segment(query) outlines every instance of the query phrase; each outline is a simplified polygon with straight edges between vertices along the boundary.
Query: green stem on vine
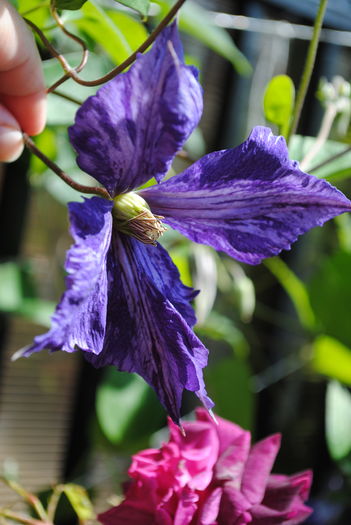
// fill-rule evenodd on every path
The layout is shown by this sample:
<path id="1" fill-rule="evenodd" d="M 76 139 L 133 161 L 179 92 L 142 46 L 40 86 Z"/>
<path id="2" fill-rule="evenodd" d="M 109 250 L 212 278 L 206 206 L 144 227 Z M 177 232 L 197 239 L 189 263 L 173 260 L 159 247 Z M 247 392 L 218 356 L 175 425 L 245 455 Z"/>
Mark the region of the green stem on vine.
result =
<path id="1" fill-rule="evenodd" d="M 60 498 L 63 493 L 63 490 L 62 485 L 57 485 L 59 486 L 55 486 L 49 499 L 47 508 L 47 512 L 49 520 L 49 521 L 54 522 L 54 520 L 57 508 Z"/>
<path id="2" fill-rule="evenodd" d="M 37 147 L 30 137 L 27 134 L 23 133 L 23 138 L 24 142 L 28 149 L 61 178 L 64 182 L 77 191 L 81 193 L 97 195 L 106 199 L 111 200 L 111 197 L 107 191 L 107 190 L 101 187 L 93 187 L 82 185 L 74 181 L 50 159 L 41 151 Z"/>
<path id="3" fill-rule="evenodd" d="M 317 14 L 314 25 L 313 34 L 309 46 L 305 64 L 300 84 L 298 90 L 292 119 L 287 137 L 287 142 L 296 131 L 304 102 L 309 85 L 316 57 L 320 34 L 328 0 L 320 0 L 319 8 Z"/>
<path id="4" fill-rule="evenodd" d="M 36 495 L 29 492 L 18 483 L 15 481 L 2 476 L 1 479 L 6 485 L 24 499 L 25 502 L 33 508 L 37 515 L 42 521 L 47 522 L 48 518 L 45 510 L 40 500 Z"/>
<path id="5" fill-rule="evenodd" d="M 79 106 L 83 104 L 83 101 L 81 101 L 67 94 L 60 91 L 55 90 L 55 91 L 50 92 L 55 95 L 65 99 Z"/>
<path id="6" fill-rule="evenodd" d="M 53 525 L 51 522 L 38 520 L 34 518 L 23 516 L 12 511 L 7 509 L 0 509 L 0 517 L 3 517 L 24 525 Z"/>

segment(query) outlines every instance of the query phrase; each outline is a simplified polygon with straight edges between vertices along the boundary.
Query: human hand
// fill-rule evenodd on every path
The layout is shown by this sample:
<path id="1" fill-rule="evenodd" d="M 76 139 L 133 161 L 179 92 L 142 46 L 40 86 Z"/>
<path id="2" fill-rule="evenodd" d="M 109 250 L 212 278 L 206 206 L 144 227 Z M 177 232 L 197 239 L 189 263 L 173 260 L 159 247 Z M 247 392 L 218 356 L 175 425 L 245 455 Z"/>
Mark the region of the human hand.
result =
<path id="1" fill-rule="evenodd" d="M 46 94 L 40 57 L 33 38 L 26 24 L 13 7 L 5 0 L 0 0 L 0 161 L 12 161 L 19 157 L 23 149 L 22 131 L 32 135 L 40 133 L 45 126 L 46 114 Z"/>

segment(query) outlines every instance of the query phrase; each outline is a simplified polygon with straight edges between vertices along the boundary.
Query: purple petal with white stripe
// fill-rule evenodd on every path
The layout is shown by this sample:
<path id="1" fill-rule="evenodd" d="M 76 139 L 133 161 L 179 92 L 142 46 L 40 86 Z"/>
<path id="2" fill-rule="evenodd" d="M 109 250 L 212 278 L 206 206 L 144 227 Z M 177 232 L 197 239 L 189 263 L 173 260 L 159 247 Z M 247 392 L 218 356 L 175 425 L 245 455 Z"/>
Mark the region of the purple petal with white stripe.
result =
<path id="1" fill-rule="evenodd" d="M 186 303 L 193 295 L 193 291 L 183 286 L 177 278 L 177 271 L 163 248 L 143 244 L 116 231 L 113 235 L 108 261 L 108 268 L 110 288 L 106 332 L 104 348 L 100 355 L 85 354 L 86 358 L 95 366 L 115 365 L 119 370 L 138 373 L 154 388 L 160 400 L 175 422 L 179 422 L 182 393 L 184 389 L 194 391 L 208 408 L 214 406 L 205 391 L 202 370 L 206 365 L 208 351 L 192 331 L 188 323 L 194 321 L 194 316 L 189 311 L 190 306 Z M 179 312 L 186 316 L 186 321 Z"/>
<path id="2" fill-rule="evenodd" d="M 342 193 L 325 181 L 304 173 L 298 167 L 297 163 L 289 160 L 287 147 L 284 138 L 274 136 L 268 128 L 256 127 L 245 142 L 234 149 L 215 152 L 202 158 L 185 171 L 158 185 L 143 190 L 139 193 L 146 199 L 153 213 L 164 216 L 164 221 L 194 241 L 212 246 L 217 250 L 223 251 L 243 262 L 256 265 L 263 259 L 277 254 L 283 249 L 288 249 L 298 236 L 310 229 L 346 211 L 351 211 L 351 203 Z"/>
<path id="3" fill-rule="evenodd" d="M 65 267 L 68 273 L 66 280 L 66 290 L 61 299 L 52 318 L 52 327 L 47 333 L 36 337 L 32 345 L 26 348 L 22 355 L 28 356 L 43 349 L 60 350 L 71 352 L 80 349 L 89 352 L 99 353 L 102 349 L 105 335 L 108 289 L 106 262 L 107 254 L 110 244 L 112 228 L 111 202 L 96 196 L 81 203 L 74 202 L 69 204 L 71 231 L 75 244 L 68 250 Z"/>
<path id="4" fill-rule="evenodd" d="M 75 123 L 69 130 L 70 141 L 78 153 L 77 162 L 80 168 L 93 176 L 113 195 L 134 189 L 154 177 L 160 181 L 168 170 L 175 154 L 182 146 L 198 123 L 202 112 L 202 93 L 195 68 L 184 65 L 182 48 L 175 23 L 163 30 L 148 53 L 139 56 L 136 61 L 126 73 L 119 75 L 98 90 L 97 94 L 87 99 L 77 112 Z"/>

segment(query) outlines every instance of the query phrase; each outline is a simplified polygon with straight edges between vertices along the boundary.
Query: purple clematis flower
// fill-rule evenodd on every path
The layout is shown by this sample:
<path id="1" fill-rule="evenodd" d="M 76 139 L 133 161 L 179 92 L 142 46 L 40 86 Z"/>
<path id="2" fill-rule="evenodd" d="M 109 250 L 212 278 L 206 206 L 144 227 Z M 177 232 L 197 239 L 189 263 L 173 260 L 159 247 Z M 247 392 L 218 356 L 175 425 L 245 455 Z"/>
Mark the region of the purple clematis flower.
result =
<path id="1" fill-rule="evenodd" d="M 202 111 L 202 94 L 195 69 L 185 65 L 176 25 L 172 24 L 164 30 L 148 53 L 139 57 L 129 71 L 113 79 L 87 100 L 77 112 L 75 124 L 69 130 L 70 139 L 78 154 L 77 162 L 81 169 L 94 176 L 109 192 L 111 200 L 95 197 L 69 205 L 71 231 L 74 241 L 66 260 L 67 288 L 54 314 L 50 331 L 38 337 L 21 354 L 26 356 L 46 348 L 71 352 L 80 349 L 94 366 L 114 365 L 120 370 L 138 373 L 155 389 L 162 403 L 175 422 L 179 421 L 183 389 L 195 392 L 209 410 L 213 405 L 206 393 L 202 373 L 207 361 L 207 350 L 191 329 L 196 320 L 190 302 L 197 293 L 180 282 L 179 273 L 166 252 L 156 241 L 164 230 L 162 220 L 196 242 L 205 243 L 246 263 L 255 264 L 290 247 L 299 235 L 333 217 L 350 209 L 351 203 L 345 196 L 326 182 L 301 172 L 296 162 L 290 162 L 284 138 L 273 135 L 269 129 L 257 126 L 243 144 L 236 148 L 207 155 L 180 174 L 155 186 L 133 192 L 154 176 L 159 183 L 170 167 L 173 158 L 197 125 Z"/>

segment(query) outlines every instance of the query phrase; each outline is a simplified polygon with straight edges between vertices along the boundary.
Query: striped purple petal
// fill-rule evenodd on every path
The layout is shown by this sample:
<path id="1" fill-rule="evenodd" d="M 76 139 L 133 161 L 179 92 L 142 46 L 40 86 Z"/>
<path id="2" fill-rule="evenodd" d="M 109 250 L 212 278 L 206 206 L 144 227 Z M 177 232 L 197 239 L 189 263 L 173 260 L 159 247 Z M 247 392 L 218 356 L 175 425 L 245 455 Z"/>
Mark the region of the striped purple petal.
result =
<path id="1" fill-rule="evenodd" d="M 141 191 L 140 193 L 150 206 L 153 213 L 164 216 L 164 221 L 194 241 L 212 246 L 217 250 L 223 251 L 241 261 L 251 264 L 257 264 L 263 259 L 277 254 L 283 249 L 288 249 L 298 236 L 315 226 L 320 225 L 335 216 L 351 209 L 351 203 L 342 193 L 325 181 L 304 173 L 298 167 L 297 163 L 289 160 L 287 147 L 284 138 L 274 136 L 268 128 L 256 127 L 245 142 L 234 149 L 215 152 L 202 158 L 185 171 L 160 184 Z"/>
<path id="2" fill-rule="evenodd" d="M 180 283 L 178 272 L 165 251 L 159 246 L 144 245 L 132 238 L 116 232 L 113 236 L 108 262 L 109 283 L 109 292 L 106 334 L 103 350 L 100 355 L 86 354 L 85 357 L 96 367 L 114 364 L 120 371 L 136 372 L 146 380 L 155 390 L 160 400 L 174 421 L 179 423 L 181 399 L 184 389 L 196 392 L 206 407 L 211 408 L 213 404 L 206 394 L 202 373 L 202 369 L 206 366 L 208 351 L 190 328 L 189 323 L 195 322 L 188 303 L 194 292 Z"/>
<path id="3" fill-rule="evenodd" d="M 175 153 L 180 149 L 199 121 L 202 111 L 202 93 L 194 68 L 184 65 L 182 48 L 175 23 L 163 30 L 148 53 L 141 55 L 126 73 L 119 75 L 98 90 L 97 94 L 87 99 L 77 112 L 75 123 L 69 130 L 70 141 L 78 153 L 77 162 L 80 168 L 93 176 L 113 195 L 133 189 L 141 185 L 153 177 L 160 181 L 168 170 Z"/>
<path id="4" fill-rule="evenodd" d="M 36 337 L 32 345 L 26 348 L 22 355 L 28 356 L 43 349 L 60 350 L 71 352 L 80 349 L 89 352 L 98 353 L 102 350 L 105 334 L 107 303 L 107 292 L 108 286 L 106 264 L 107 254 L 110 244 L 112 228 L 111 202 L 96 196 L 81 203 L 74 202 L 69 204 L 71 232 L 75 242 L 68 252 L 65 267 L 68 274 L 66 278 L 66 289 L 59 303 L 53 316 L 51 329 L 45 334 Z"/>

